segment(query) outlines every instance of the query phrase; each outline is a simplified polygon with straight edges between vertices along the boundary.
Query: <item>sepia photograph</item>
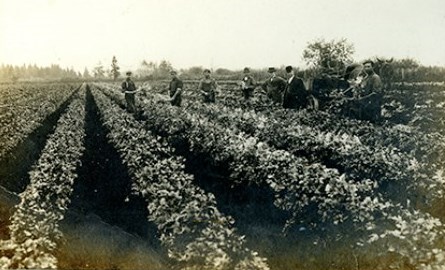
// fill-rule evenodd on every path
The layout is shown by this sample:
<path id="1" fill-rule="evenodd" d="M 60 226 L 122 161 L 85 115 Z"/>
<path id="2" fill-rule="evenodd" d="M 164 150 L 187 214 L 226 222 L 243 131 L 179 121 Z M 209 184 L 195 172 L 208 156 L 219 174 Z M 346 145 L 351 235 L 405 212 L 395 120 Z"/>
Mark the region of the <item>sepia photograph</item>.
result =
<path id="1" fill-rule="evenodd" d="M 445 1 L 439 0 L 149 0 L 0 0 L 0 269 L 227 270 L 445 270 Z"/>

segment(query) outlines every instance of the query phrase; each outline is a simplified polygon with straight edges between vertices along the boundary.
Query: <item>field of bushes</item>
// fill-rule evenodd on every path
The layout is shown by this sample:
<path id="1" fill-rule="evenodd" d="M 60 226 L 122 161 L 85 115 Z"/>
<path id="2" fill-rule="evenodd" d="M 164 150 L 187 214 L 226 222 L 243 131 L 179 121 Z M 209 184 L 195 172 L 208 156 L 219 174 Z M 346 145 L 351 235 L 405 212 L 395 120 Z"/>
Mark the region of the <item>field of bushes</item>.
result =
<path id="1" fill-rule="evenodd" d="M 126 111 L 126 102 L 118 84 L 107 82 L 73 83 L 13 83 L 0 86 L 0 268 L 123 269 L 407 269 L 445 269 L 445 178 L 444 174 L 445 154 L 445 87 L 441 85 L 398 85 L 385 93 L 382 123 L 375 124 L 342 116 L 334 108 L 323 110 L 288 110 L 270 102 L 258 87 L 252 100 L 246 101 L 235 84 L 221 82 L 215 104 L 203 104 L 193 82 L 186 83 L 182 107 L 173 107 L 167 101 L 167 83 L 160 81 L 145 82 L 137 95 L 137 112 L 131 114 Z"/>

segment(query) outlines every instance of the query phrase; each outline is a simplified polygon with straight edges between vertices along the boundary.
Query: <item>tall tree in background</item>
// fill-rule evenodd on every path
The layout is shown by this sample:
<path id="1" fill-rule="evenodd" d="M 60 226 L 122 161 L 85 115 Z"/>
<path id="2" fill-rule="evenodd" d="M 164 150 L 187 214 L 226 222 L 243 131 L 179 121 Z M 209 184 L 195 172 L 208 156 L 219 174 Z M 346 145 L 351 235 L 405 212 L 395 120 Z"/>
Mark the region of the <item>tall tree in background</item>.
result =
<path id="1" fill-rule="evenodd" d="M 115 80 L 120 76 L 120 68 L 117 64 L 117 60 L 115 56 L 114 55 L 112 59 L 111 70 L 111 75 L 114 81 Z"/>
<path id="2" fill-rule="evenodd" d="M 91 76 L 87 68 L 85 67 L 83 74 L 83 78 L 91 78 Z"/>
<path id="3" fill-rule="evenodd" d="M 352 56 L 354 52 L 354 46 L 345 39 L 326 41 L 324 39 L 320 39 L 309 43 L 306 48 L 303 52 L 303 58 L 306 63 L 312 68 L 313 68 L 316 74 L 325 73 L 333 73 L 340 74 L 344 72 L 345 66 L 353 61 Z"/>
<path id="4" fill-rule="evenodd" d="M 93 74 L 94 78 L 103 78 L 105 77 L 105 73 L 103 65 L 102 65 L 100 61 L 97 66 L 93 68 Z"/>

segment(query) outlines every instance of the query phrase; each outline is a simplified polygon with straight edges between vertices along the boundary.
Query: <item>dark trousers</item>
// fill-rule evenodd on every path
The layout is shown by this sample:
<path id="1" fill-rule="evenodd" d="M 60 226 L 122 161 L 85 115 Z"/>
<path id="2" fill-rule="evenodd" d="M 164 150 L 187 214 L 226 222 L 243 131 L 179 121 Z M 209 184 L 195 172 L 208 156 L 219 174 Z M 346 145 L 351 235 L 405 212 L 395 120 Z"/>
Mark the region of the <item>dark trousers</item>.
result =
<path id="1" fill-rule="evenodd" d="M 296 96 L 288 94 L 289 93 L 285 94 L 283 98 L 283 108 L 292 109 L 302 109 L 306 108 L 308 104 L 307 97 L 308 96 Z"/>
<path id="2" fill-rule="evenodd" d="M 355 100 L 346 105 L 346 115 L 352 118 L 369 121 L 373 123 L 378 123 L 381 119 L 381 100 L 363 101 L 359 101 Z"/>
<path id="3" fill-rule="evenodd" d="M 136 111 L 135 98 L 135 94 L 133 93 L 125 93 L 125 98 L 127 105 L 127 111 L 131 113 L 134 113 Z"/>
<path id="4" fill-rule="evenodd" d="M 244 88 L 242 89 L 243 93 L 244 99 L 250 99 L 248 98 L 253 97 L 254 88 Z"/>
<path id="5" fill-rule="evenodd" d="M 215 103 L 215 93 L 212 91 L 208 92 L 207 91 L 207 95 L 203 95 L 203 101 L 206 103 Z"/>
<path id="6" fill-rule="evenodd" d="M 175 99 L 171 101 L 171 105 L 180 107 L 181 105 L 182 100 L 181 96 L 178 95 Z"/>

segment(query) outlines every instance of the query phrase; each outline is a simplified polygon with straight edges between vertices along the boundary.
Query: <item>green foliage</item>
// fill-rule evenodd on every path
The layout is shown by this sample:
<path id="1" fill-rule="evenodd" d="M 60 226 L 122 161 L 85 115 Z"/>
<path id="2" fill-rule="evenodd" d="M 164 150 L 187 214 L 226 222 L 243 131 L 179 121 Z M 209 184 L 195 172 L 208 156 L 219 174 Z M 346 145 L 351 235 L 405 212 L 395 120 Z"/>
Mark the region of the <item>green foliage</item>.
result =
<path id="1" fill-rule="evenodd" d="M 162 60 L 159 64 L 155 62 L 148 62 L 144 60 L 143 62 L 142 60 L 141 66 L 137 71 L 137 73 L 140 77 L 148 79 L 168 79 L 169 77 L 170 72 L 173 68 L 171 63 L 166 60 Z"/>
<path id="2" fill-rule="evenodd" d="M 345 39 L 326 41 L 324 39 L 320 39 L 309 43 L 306 48 L 303 52 L 303 58 L 307 65 L 308 65 L 316 70 L 316 73 L 324 73 L 331 72 L 336 74 L 340 74 L 344 71 L 346 64 L 351 63 L 353 59 L 352 58 L 354 51 L 354 46 Z"/>
<path id="3" fill-rule="evenodd" d="M 149 219 L 157 225 L 161 235 L 160 239 L 169 251 L 169 257 L 176 260 L 186 269 L 269 269 L 264 258 L 259 257 L 257 253 L 244 247 L 245 243 L 244 237 L 239 235 L 232 226 L 234 220 L 229 216 L 224 216 L 217 208 L 214 194 L 205 192 L 193 184 L 193 176 L 184 173 L 184 159 L 174 155 L 172 149 L 160 138 L 153 135 L 130 115 L 126 113 L 96 89 L 93 93 L 106 127 L 110 130 L 110 139 L 116 147 L 130 171 L 133 179 L 133 190 L 146 198 L 150 215 Z M 123 102 L 123 96 L 120 92 L 116 94 Z"/>
<path id="4" fill-rule="evenodd" d="M 71 68 L 63 68 L 56 64 L 52 64 L 51 66 L 47 67 L 39 67 L 36 65 L 24 65 L 20 66 L 6 65 L 1 64 L 0 69 L 0 81 L 7 82 L 29 81 L 50 80 L 75 79 L 80 76 Z"/>
<path id="5" fill-rule="evenodd" d="M 42 85 L 20 84 L 11 85 L 7 84 L 0 86 L 1 97 L 0 95 L 0 103 L 2 104 L 0 118 L 0 159 L 12 150 L 16 145 L 22 141 L 34 130 L 41 125 L 42 121 L 49 115 L 55 111 L 62 103 L 66 101 L 73 92 L 73 85 L 67 84 L 46 84 Z"/>
<path id="6" fill-rule="evenodd" d="M 14 269 L 21 268 L 57 268 L 57 259 L 53 254 L 62 235 L 59 229 L 59 223 L 63 218 L 69 204 L 74 182 L 77 176 L 75 172 L 81 158 L 83 150 L 85 107 L 85 90 L 83 90 L 79 97 L 72 102 L 67 111 L 59 120 L 55 131 L 48 140 L 36 165 L 30 173 L 30 183 L 24 192 L 20 194 L 20 203 L 16 206 L 15 211 L 11 218 L 10 233 L 10 239 L 0 241 L 0 265 L 1 269 L 10 268 Z"/>
<path id="7" fill-rule="evenodd" d="M 172 108 L 167 105 L 162 106 L 156 93 L 161 93 L 160 88 L 152 87 L 141 102 L 141 109 L 145 112 L 147 128 L 158 131 L 172 141 L 178 138 L 188 141 L 192 152 L 209 155 L 211 162 L 222 164 L 227 162 L 233 181 L 266 182 L 275 193 L 275 205 L 294 214 L 293 218 L 288 221 L 287 227 L 291 227 L 296 220 L 300 223 L 321 225 L 327 221 L 341 225 L 342 221 L 352 225 L 348 232 L 356 232 L 363 236 L 353 245 L 361 250 L 375 250 L 375 256 L 395 256 L 395 263 L 403 261 L 412 267 L 420 269 L 440 269 L 444 259 L 444 226 L 441 220 L 431 214 L 433 205 L 443 201 L 445 188 L 443 175 L 445 140 L 439 133 L 423 132 L 418 126 L 387 123 L 381 126 L 346 118 L 320 111 L 291 111 L 265 104 L 257 98 L 245 104 L 235 88 L 225 86 L 220 94 L 220 103 L 210 106 L 201 104 L 195 92 L 188 92 L 182 108 Z M 124 104 L 116 89 L 101 86 L 107 94 L 119 103 Z M 308 211 L 315 203 L 318 216 Z M 429 106 L 440 104 L 441 99 L 437 97 L 437 102 L 428 102 Z M 388 264 L 378 265 L 376 269 L 387 269 Z"/>

